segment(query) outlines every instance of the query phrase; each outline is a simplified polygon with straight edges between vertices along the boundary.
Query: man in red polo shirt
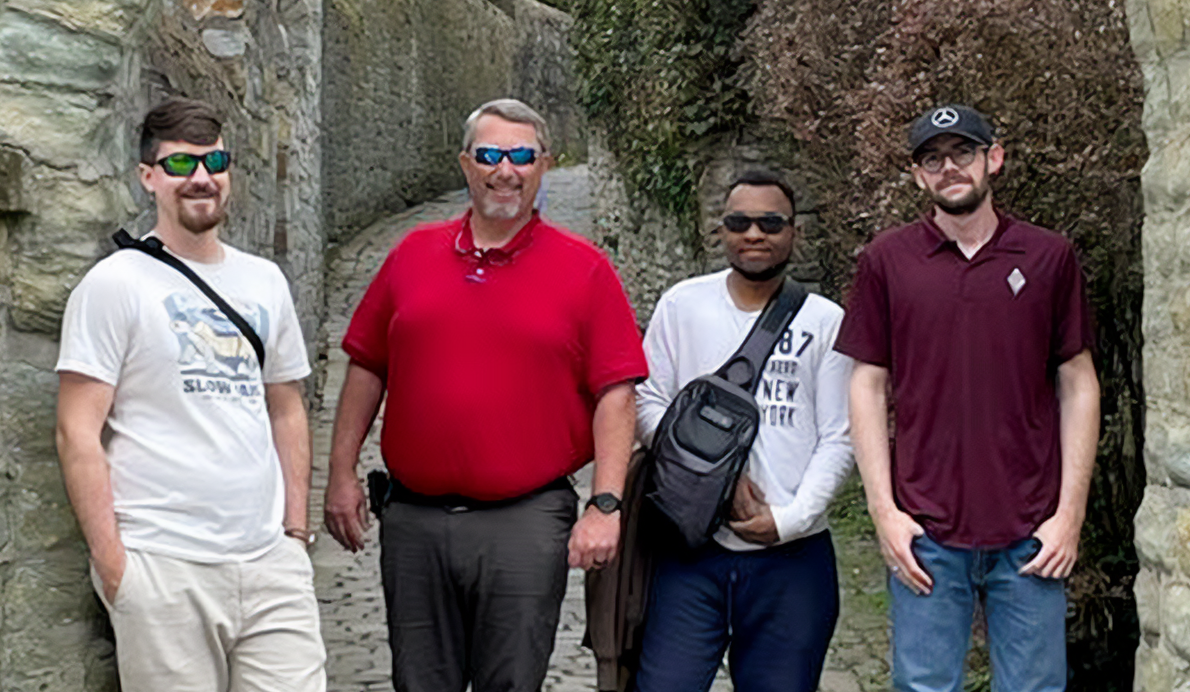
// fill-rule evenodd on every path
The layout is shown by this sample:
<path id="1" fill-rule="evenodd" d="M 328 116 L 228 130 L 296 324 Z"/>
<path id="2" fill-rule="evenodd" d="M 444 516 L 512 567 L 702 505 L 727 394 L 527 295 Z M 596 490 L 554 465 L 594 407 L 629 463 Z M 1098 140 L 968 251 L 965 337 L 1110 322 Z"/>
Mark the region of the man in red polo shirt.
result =
<path id="1" fill-rule="evenodd" d="M 960 691 L 975 598 L 985 601 L 995 688 L 1020 692 L 1065 690 L 1064 579 L 1074 566 L 1098 436 L 1099 388 L 1091 354 L 1093 331 L 1082 275 L 1072 245 L 1061 236 L 1003 214 L 994 208 L 988 179 L 1001 169 L 1005 155 L 982 114 L 961 105 L 931 108 L 910 127 L 914 179 L 935 206 L 915 223 L 882 233 L 860 254 L 855 285 L 835 348 L 857 360 L 851 383 L 851 418 L 856 457 L 890 577 L 894 690 Z M 890 454 L 886 389 L 890 381 L 896 424 L 895 454 Z"/>
<path id="2" fill-rule="evenodd" d="M 587 241 L 544 222 L 532 206 L 549 160 L 549 132 L 543 118 L 520 101 L 505 99 L 481 105 L 467 120 L 460 162 L 471 192 L 472 208 L 459 219 L 416 228 L 392 251 L 355 312 L 342 346 L 351 359 L 335 423 L 325 512 L 328 529 L 349 550 L 361 549 L 366 521 L 365 497 L 355 472 L 360 448 L 387 390 L 381 448 L 393 483 L 381 522 L 381 561 L 396 689 L 410 692 L 539 690 L 546 673 L 570 565 L 596 569 L 615 556 L 620 529 L 619 504 L 635 427 L 634 383 L 648 375 L 634 314 L 609 259 Z M 576 495 L 566 477 L 594 458 L 594 495 L 576 524 Z"/>

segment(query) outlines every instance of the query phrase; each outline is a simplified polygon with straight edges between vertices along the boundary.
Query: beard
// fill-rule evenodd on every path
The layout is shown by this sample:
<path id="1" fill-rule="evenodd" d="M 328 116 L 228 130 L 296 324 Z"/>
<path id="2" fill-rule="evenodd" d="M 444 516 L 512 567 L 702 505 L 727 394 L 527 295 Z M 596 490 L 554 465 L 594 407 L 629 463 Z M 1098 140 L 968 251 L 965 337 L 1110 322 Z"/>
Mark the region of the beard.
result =
<path id="1" fill-rule="evenodd" d="M 970 191 L 958 199 L 950 199 L 933 190 L 929 190 L 929 196 L 936 206 L 946 213 L 955 216 L 962 216 L 970 214 L 977 210 L 983 203 L 990 191 L 990 184 L 985 165 L 985 174 L 980 184 L 972 186 Z M 954 182 L 972 182 L 969 178 L 962 177 L 944 179 L 937 188 L 943 189 Z"/>
<path id="2" fill-rule="evenodd" d="M 765 282 L 775 278 L 783 274 L 790 260 L 788 256 L 785 259 L 775 264 L 763 269 L 755 270 L 746 269 L 735 262 L 728 261 L 734 271 L 738 272 L 741 276 L 749 281 L 756 282 Z"/>
<path id="3" fill-rule="evenodd" d="M 213 185 L 186 185 L 178 191 L 178 219 L 183 228 L 197 235 L 208 231 L 222 223 L 226 218 L 226 205 L 220 198 L 219 189 Z M 211 200 L 212 204 L 196 206 L 184 203 L 187 199 L 200 200 Z"/>
<path id="4" fill-rule="evenodd" d="M 480 204 L 482 216 L 489 219 L 510 221 L 516 218 L 520 212 L 520 202 L 496 202 L 490 199 L 485 198 Z"/>

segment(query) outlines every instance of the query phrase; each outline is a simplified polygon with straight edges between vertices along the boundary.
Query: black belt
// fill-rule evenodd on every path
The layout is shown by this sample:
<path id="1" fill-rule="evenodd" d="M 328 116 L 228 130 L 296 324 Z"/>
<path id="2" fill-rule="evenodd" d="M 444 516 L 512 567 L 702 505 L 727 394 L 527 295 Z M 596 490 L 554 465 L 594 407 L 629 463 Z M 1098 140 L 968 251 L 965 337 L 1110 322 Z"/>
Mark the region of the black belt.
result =
<path id="1" fill-rule="evenodd" d="M 568 477 L 564 476 L 529 492 L 512 498 L 493 500 L 480 500 L 457 494 L 435 495 L 425 495 L 411 490 L 381 471 L 374 471 L 369 474 L 369 484 L 373 512 L 379 516 L 379 511 L 389 503 L 396 502 L 418 506 L 441 508 L 451 513 L 459 513 L 510 506 L 528 498 L 547 491 L 573 488 Z M 383 480 L 379 478 L 373 479 L 373 474 L 385 476 Z"/>

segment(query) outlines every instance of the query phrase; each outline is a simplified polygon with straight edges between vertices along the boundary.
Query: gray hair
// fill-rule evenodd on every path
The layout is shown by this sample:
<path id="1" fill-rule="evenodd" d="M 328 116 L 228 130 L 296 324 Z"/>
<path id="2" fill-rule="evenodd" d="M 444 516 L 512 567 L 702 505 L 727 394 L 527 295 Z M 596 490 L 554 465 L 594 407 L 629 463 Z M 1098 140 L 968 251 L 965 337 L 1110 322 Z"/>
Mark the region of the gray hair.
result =
<path id="1" fill-rule="evenodd" d="M 483 104 L 470 114 L 464 124 L 463 151 L 470 152 L 472 146 L 475 142 L 475 132 L 477 122 L 482 115 L 494 115 L 511 122 L 530 124 L 534 126 L 538 143 L 544 153 L 548 153 L 552 142 L 547 123 L 543 117 L 526 104 L 519 100 L 510 98 L 493 100 Z"/>

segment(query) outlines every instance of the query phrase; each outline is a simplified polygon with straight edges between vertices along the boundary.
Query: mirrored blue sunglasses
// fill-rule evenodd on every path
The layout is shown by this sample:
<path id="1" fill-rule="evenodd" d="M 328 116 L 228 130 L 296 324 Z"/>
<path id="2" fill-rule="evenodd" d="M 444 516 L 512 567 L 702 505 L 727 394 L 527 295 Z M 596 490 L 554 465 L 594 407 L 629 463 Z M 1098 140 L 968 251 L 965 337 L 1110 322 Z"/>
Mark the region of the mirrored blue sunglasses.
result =
<path id="1" fill-rule="evenodd" d="M 493 147 L 477 147 L 472 157 L 479 163 L 491 166 L 497 166 L 506 156 L 513 165 L 518 166 L 532 164 L 536 159 L 536 151 L 529 147 L 518 147 L 506 150 Z"/>

